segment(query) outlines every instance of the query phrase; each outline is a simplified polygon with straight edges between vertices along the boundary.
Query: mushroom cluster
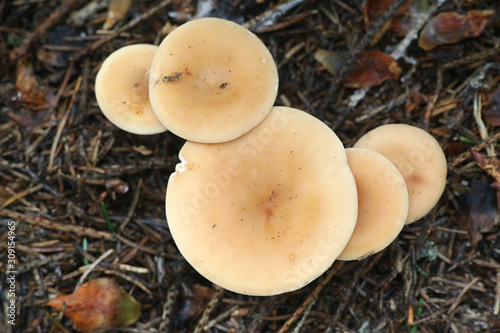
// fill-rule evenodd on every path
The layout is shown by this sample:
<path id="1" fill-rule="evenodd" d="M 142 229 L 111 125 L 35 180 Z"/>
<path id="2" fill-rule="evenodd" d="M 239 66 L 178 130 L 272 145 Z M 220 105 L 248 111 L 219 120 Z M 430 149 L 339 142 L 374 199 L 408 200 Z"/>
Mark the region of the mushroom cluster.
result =
<path id="1" fill-rule="evenodd" d="M 152 134 L 167 130 L 187 140 L 179 153 L 180 162 L 169 179 L 166 192 L 166 213 L 168 225 L 177 246 L 188 262 L 207 279 L 229 290 L 243 294 L 264 296 L 280 294 L 301 288 L 322 274 L 337 260 L 358 260 L 384 249 L 394 240 L 405 225 L 419 219 L 429 212 L 443 193 L 446 180 L 446 159 L 437 141 L 425 131 L 409 125 L 384 125 L 367 133 L 351 148 L 345 149 L 337 135 L 321 121 L 302 111 L 287 107 L 273 107 L 278 89 L 278 72 L 273 57 L 259 38 L 238 24 L 218 18 L 202 18 L 185 23 L 169 34 L 158 47 L 140 44 L 125 47 L 114 52 L 103 63 L 97 75 L 95 88 L 98 103 L 106 117 L 118 127 L 137 134 Z M 136 69 L 131 57 L 141 63 Z"/>
<path id="2" fill-rule="evenodd" d="M 137 134 L 155 134 L 167 130 L 189 141 L 208 143 L 216 143 L 230 141 L 239 137 L 258 125 L 270 111 L 277 96 L 278 84 L 278 73 L 276 65 L 269 51 L 259 38 L 238 24 L 218 18 L 204 18 L 191 21 L 182 25 L 169 34 L 159 46 L 140 44 L 130 45 L 119 49 L 111 54 L 103 63 L 96 77 L 95 90 L 98 103 L 105 116 L 114 124 L 123 130 Z"/>

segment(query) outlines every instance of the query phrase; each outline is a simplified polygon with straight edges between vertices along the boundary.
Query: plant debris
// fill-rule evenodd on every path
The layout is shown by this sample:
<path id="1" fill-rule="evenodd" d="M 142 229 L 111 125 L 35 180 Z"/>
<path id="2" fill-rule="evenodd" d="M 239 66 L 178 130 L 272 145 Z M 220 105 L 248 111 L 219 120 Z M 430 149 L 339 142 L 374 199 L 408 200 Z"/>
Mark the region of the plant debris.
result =
<path id="1" fill-rule="evenodd" d="M 389 55 L 379 51 L 373 50 L 362 52 L 352 69 L 347 73 L 343 83 L 344 87 L 355 88 L 366 88 L 376 86 L 381 84 L 388 79 L 398 79 L 401 72 L 401 69 L 395 60 Z M 339 52 L 331 51 L 321 49 L 315 52 L 314 56 L 317 61 L 322 64 L 329 73 L 335 76 L 339 73 L 340 69 L 344 66 L 346 61 L 345 56 Z"/>
<path id="2" fill-rule="evenodd" d="M 72 320 L 74 328 L 81 332 L 90 332 L 102 329 L 110 328 L 116 326 L 126 326 L 131 325 L 136 322 L 140 315 L 141 311 L 141 305 L 120 286 L 115 280 L 108 278 L 101 278 L 87 281 L 76 291 L 72 294 L 68 295 L 58 296 L 46 304 L 58 311 L 63 310 L 65 315 Z"/>
<path id="3" fill-rule="evenodd" d="M 414 0 L 403 13 L 407 0 L 379 1 L 389 3 L 388 8 L 371 17 L 367 26 L 362 1 L 136 0 L 109 31 L 102 28 L 108 14 L 110 1 L 54 0 L 41 1 L 17 0 L 0 2 L 0 226 L 0 277 L 5 287 L 0 292 L 0 332 L 75 332 L 72 320 L 45 305 L 56 296 L 72 293 L 80 278 L 112 278 L 142 305 L 138 320 L 128 328 L 109 329 L 105 331 L 164 332 L 350 332 L 494 332 L 500 330 L 500 225 L 494 167 L 498 166 L 500 131 L 498 119 L 500 74 L 498 1 Z M 179 160 L 177 155 L 184 142 L 170 132 L 142 137 L 121 131 L 107 121 L 97 106 L 94 89 L 95 77 L 104 59 L 117 48 L 136 43 L 160 44 L 166 33 L 188 20 L 208 15 L 221 17 L 245 24 L 267 45 L 277 63 L 280 81 L 276 105 L 296 107 L 319 118 L 337 133 L 347 148 L 366 132 L 385 123 L 406 123 L 424 128 L 438 140 L 448 159 L 447 189 L 434 210 L 423 219 L 408 226 L 387 249 L 360 262 L 334 262 L 330 270 L 301 290 L 272 297 L 250 297 L 222 290 L 200 276 L 179 253 L 171 237 L 165 215 L 165 187 Z M 444 31 L 446 43 L 432 48 L 439 56 L 420 48 L 414 37 L 426 35 L 419 27 L 421 15 L 437 18 L 440 12 L 449 13 L 438 24 L 427 45 L 438 45 L 436 31 Z M 375 50 L 390 55 L 397 50 L 396 63 L 389 59 L 374 63 L 383 74 L 371 72 L 369 52 Z M 358 72 L 354 86 L 363 88 L 363 94 L 342 84 L 353 66 L 364 66 L 369 68 Z M 318 63 L 314 55 L 319 50 L 333 50 L 339 59 Z M 18 274 L 8 281 L 9 248 L 15 255 L 12 264 Z M 483 126 L 477 122 L 473 110 L 483 101 Z M 394 32 L 406 29 L 399 19 L 408 21 L 411 32 L 403 37 Z M 176 73 L 162 73 L 157 82 L 163 85 L 162 78 Z M 16 309 L 7 309 L 12 301 Z"/>
<path id="4" fill-rule="evenodd" d="M 455 12 L 443 12 L 431 19 L 424 27 L 419 38 L 419 46 L 427 51 L 434 49 L 436 46 L 455 43 L 467 38 L 479 36 L 484 30 L 489 21 L 489 17 L 495 13 L 493 10 L 473 10 L 468 12 L 466 16 L 460 14 Z"/>

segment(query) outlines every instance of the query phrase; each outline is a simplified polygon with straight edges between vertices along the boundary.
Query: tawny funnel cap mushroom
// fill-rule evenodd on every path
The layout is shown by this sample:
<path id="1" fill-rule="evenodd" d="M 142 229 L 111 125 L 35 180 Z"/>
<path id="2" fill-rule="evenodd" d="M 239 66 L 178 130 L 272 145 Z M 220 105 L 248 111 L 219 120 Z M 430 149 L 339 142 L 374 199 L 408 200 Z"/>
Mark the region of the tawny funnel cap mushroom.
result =
<path id="1" fill-rule="evenodd" d="M 381 154 L 387 158 L 395 165 L 402 175 L 406 183 L 409 195 L 409 211 L 406 224 L 412 223 L 423 217 L 435 206 L 445 189 L 447 172 L 447 164 L 445 156 L 438 142 L 427 132 L 417 127 L 404 124 L 389 124 L 378 127 L 367 133 L 356 142 L 354 147 L 371 149 Z"/>
<path id="2" fill-rule="evenodd" d="M 357 215 L 357 196 L 355 182 L 348 165 L 343 145 L 333 131 L 317 119 L 299 110 L 276 106 L 259 125 L 243 136 L 230 142 L 215 144 L 186 143 L 180 151 L 181 162 L 169 179 L 166 197 L 166 209 L 168 225 L 180 252 L 195 269 L 209 280 L 229 290 L 248 295 L 272 295 L 295 290 L 307 284 L 328 269 L 346 245 L 354 229 Z"/>
<path id="3" fill-rule="evenodd" d="M 278 82 L 277 68 L 270 53 L 263 43 L 253 34 L 238 24 L 218 18 L 204 18 L 191 21 L 182 25 L 169 34 L 160 45 L 151 65 L 150 88 L 150 100 L 156 114 L 162 123 L 171 131 L 177 135 L 191 141 L 209 143 L 230 141 L 244 134 L 257 125 L 268 114 L 276 99 Z"/>
<path id="4" fill-rule="evenodd" d="M 358 218 L 354 232 L 346 247 L 338 259 L 343 260 L 352 260 L 361 259 L 378 252 L 385 248 L 398 236 L 405 224 L 407 218 L 409 204 L 408 193 L 404 179 L 393 163 L 377 152 L 362 148 L 350 148 L 346 150 L 349 165 L 356 181 L 358 197 Z"/>
<path id="5" fill-rule="evenodd" d="M 96 77 L 95 86 L 96 97 L 100 108 L 108 120 L 121 129 L 136 134 L 157 134 L 167 130 L 157 118 L 152 109 L 149 100 L 149 71 L 152 59 L 158 47 L 153 45 L 143 44 L 135 44 L 120 48 L 107 57 L 101 67 Z"/>

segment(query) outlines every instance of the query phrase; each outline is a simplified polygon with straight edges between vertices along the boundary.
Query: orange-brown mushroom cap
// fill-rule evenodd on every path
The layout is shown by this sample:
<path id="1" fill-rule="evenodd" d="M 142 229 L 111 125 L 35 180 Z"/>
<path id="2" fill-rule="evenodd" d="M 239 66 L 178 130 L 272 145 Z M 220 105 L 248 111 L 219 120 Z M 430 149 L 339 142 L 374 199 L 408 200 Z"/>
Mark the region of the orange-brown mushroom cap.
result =
<path id="1" fill-rule="evenodd" d="M 229 290 L 248 295 L 272 295 L 295 290 L 307 284 L 328 269 L 346 245 L 354 229 L 357 215 L 357 196 L 355 182 L 347 163 L 344 147 L 334 132 L 317 119 L 299 110 L 276 106 L 259 125 L 243 136 L 230 142 L 215 144 L 186 143 L 180 151 L 181 162 L 171 176 L 167 185 L 166 205 L 167 221 L 174 240 L 186 260 L 201 274 L 211 281 Z"/>
<path id="2" fill-rule="evenodd" d="M 277 69 L 271 54 L 259 38 L 238 24 L 218 18 L 204 18 L 188 22 L 175 29 L 161 43 L 152 63 L 150 81 L 150 100 L 156 114 L 162 123 L 171 131 L 181 137 L 191 141 L 209 143 L 226 142 L 241 136 L 257 125 L 269 113 L 276 99 L 278 83 Z"/>
<path id="3" fill-rule="evenodd" d="M 447 172 L 447 164 L 445 155 L 438 142 L 427 132 L 417 127 L 404 124 L 387 124 L 374 129 L 364 135 L 355 143 L 354 147 L 371 149 L 381 154 L 387 158 L 395 165 L 402 175 L 406 183 L 409 196 L 409 211 L 406 224 L 414 222 L 426 215 L 437 203 L 445 189 Z"/>
<path id="4" fill-rule="evenodd" d="M 158 47 L 153 45 L 145 44 L 135 44 L 120 48 L 108 56 L 103 63 L 96 77 L 95 86 L 95 93 L 100 108 L 108 120 L 121 129 L 136 134 L 157 134 L 167 130 L 157 118 L 151 107 L 149 100 L 149 71 L 152 59 Z"/>
<path id="5" fill-rule="evenodd" d="M 383 250 L 398 236 L 405 224 L 407 218 L 409 204 L 408 193 L 404 179 L 393 163 L 377 152 L 362 148 L 346 148 L 348 163 L 356 182 L 358 197 L 358 218 L 354 232 L 345 249 L 337 259 L 342 260 L 358 260 Z"/>

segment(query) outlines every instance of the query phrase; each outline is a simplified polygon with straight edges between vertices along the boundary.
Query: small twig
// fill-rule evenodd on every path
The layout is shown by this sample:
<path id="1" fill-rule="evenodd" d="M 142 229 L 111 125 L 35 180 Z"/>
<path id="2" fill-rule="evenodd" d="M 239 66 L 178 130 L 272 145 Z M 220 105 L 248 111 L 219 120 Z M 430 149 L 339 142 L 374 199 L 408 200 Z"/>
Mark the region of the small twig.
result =
<path id="1" fill-rule="evenodd" d="M 404 276 L 405 284 L 406 304 L 408 313 L 407 318 L 407 323 L 411 326 L 415 324 L 414 319 L 414 315 L 415 295 L 418 283 L 418 277 L 416 267 L 417 265 L 416 260 L 415 249 L 413 246 L 411 249 L 411 262 L 408 261 Z"/>
<path id="2" fill-rule="evenodd" d="M 0 216 L 6 216 L 11 218 L 15 220 L 19 220 L 42 228 L 51 229 L 69 233 L 78 236 L 84 236 L 108 240 L 114 240 L 113 234 L 103 231 L 96 231 L 95 229 L 69 224 L 64 224 L 52 221 L 39 216 L 35 217 L 17 212 L 7 209 L 2 209 L 0 212 Z"/>
<path id="3" fill-rule="evenodd" d="M 457 307 L 460 303 L 464 295 L 473 285 L 477 283 L 480 279 L 479 277 L 475 277 L 471 282 L 467 284 L 457 297 L 453 303 L 448 310 L 448 314 L 451 314 Z"/>
<path id="4" fill-rule="evenodd" d="M 44 314 L 51 323 L 55 326 L 63 333 L 70 333 L 69 331 L 65 329 L 63 325 L 51 315 L 48 311 L 44 310 Z M 61 313 L 64 313 L 64 311 L 61 311 Z"/>
<path id="5" fill-rule="evenodd" d="M 122 263 L 125 263 L 131 260 L 136 257 L 140 250 L 136 248 L 132 248 L 128 250 L 121 253 L 120 256 L 121 257 L 120 260 Z M 140 240 L 139 245 L 145 245 L 149 239 L 149 237 L 147 236 L 143 238 Z M 163 279 L 158 279 L 158 281 L 161 281 Z"/>
<path id="6" fill-rule="evenodd" d="M 432 111 L 439 97 L 440 92 L 442 88 L 443 79 L 442 70 L 441 68 L 438 68 L 437 73 L 437 81 L 435 89 L 433 96 L 429 101 L 426 107 L 426 110 L 424 118 L 424 124 L 426 131 L 428 128 L 430 123 L 430 119 L 432 114 Z"/>
<path id="7" fill-rule="evenodd" d="M 333 318 L 329 323 L 325 331 L 326 333 L 330 333 L 335 331 L 334 329 L 348 302 L 349 298 L 351 298 L 353 292 L 358 284 L 358 281 L 368 261 L 367 260 L 363 260 L 360 265 L 355 275 L 352 279 L 351 285 L 348 290 L 345 294 L 341 304 L 337 309 Z"/>
<path id="8" fill-rule="evenodd" d="M 239 305 L 235 305 L 230 308 L 222 313 L 212 320 L 207 323 L 204 327 L 203 330 L 206 331 L 213 327 L 214 326 L 219 322 L 231 316 L 231 314 L 239 308 Z"/>
<path id="9" fill-rule="evenodd" d="M 496 289 L 495 301 L 494 308 L 494 315 L 497 316 L 500 312 L 500 271 L 497 271 L 496 278 L 497 278 Z"/>
<path id="10" fill-rule="evenodd" d="M 22 170 L 26 173 L 34 180 L 37 182 L 42 184 L 44 189 L 51 193 L 53 195 L 57 197 L 60 196 L 60 192 L 51 186 L 43 180 L 35 173 L 32 171 L 28 165 L 26 165 Z M 50 129 L 50 127 L 47 128 Z"/>
<path id="11" fill-rule="evenodd" d="M 110 263 L 104 262 L 100 265 L 107 269 L 111 269 L 127 271 L 132 272 L 138 274 L 145 274 L 149 273 L 149 269 L 144 267 L 137 267 L 122 263 Z M 89 261 L 95 262 L 96 258 L 85 250 L 76 242 L 71 242 L 76 251 Z M 79 268 L 82 272 L 86 271 L 90 264 L 85 265 Z"/>
<path id="12" fill-rule="evenodd" d="M 206 307 L 199 320 L 195 328 L 194 333 L 201 333 L 204 329 L 204 328 L 208 321 L 211 313 L 223 295 L 225 291 L 223 288 L 217 286 L 214 294 L 212 298 Z"/>
<path id="13" fill-rule="evenodd" d="M 45 35 L 48 30 L 68 13 L 71 9 L 78 1 L 76 0 L 68 0 L 62 4 L 45 20 L 32 32 L 27 35 L 24 40 L 22 44 L 15 49 L 10 52 L 9 56 L 11 61 L 14 61 L 25 56 L 28 50 L 35 39 L 39 36 Z"/>
<path id="14" fill-rule="evenodd" d="M 71 60 L 66 70 L 65 75 L 61 83 L 53 101 L 51 101 L 52 106 L 54 107 L 58 105 L 61 98 L 67 86 L 72 73 L 74 68 L 75 61 Z"/>
<path id="15" fill-rule="evenodd" d="M 107 251 L 95 260 L 87 269 L 82 275 L 79 280 L 76 286 L 75 287 L 74 292 L 75 292 L 80 288 L 84 281 L 87 277 L 98 264 L 114 252 L 114 249 L 110 249 Z"/>
<path id="16" fill-rule="evenodd" d="M 258 32 L 262 29 L 268 28 L 269 26 L 274 24 L 277 19 L 285 15 L 289 10 L 302 3 L 307 0 L 289 0 L 280 4 L 247 22 L 242 25 L 249 30 Z"/>
<path id="17" fill-rule="evenodd" d="M 165 303 L 164 303 L 162 316 L 161 318 L 162 320 L 159 328 L 159 332 L 170 332 L 170 327 L 171 319 L 173 315 L 174 307 L 179 291 L 178 285 L 174 282 L 168 289 Z"/>
<path id="18" fill-rule="evenodd" d="M 467 284 L 457 297 L 453 303 L 448 310 L 447 313 L 449 317 L 447 320 L 446 329 L 445 327 L 444 332 L 448 332 L 451 326 L 453 318 L 454 318 L 454 312 L 462 300 L 462 299 L 465 294 L 473 285 L 477 283 L 480 279 L 479 277 L 475 277 L 471 282 Z"/>
<path id="19" fill-rule="evenodd" d="M 485 82 L 486 74 L 489 69 L 496 66 L 496 64 L 491 62 L 492 63 L 487 63 L 480 67 L 474 70 L 474 72 L 465 79 L 454 91 L 449 97 L 455 99 L 465 98 L 466 100 L 470 100 L 472 95 L 470 92 L 470 89 L 473 89 L 473 91 L 484 88 L 487 88 L 487 84 Z"/>
<path id="20" fill-rule="evenodd" d="M 263 328 L 266 324 L 265 319 L 266 316 L 270 315 L 275 308 L 278 296 L 272 296 L 264 299 L 259 305 L 254 317 L 248 326 L 248 333 L 258 333 L 262 332 Z"/>
<path id="21" fill-rule="evenodd" d="M 451 164 L 454 168 L 458 165 L 471 158 L 471 150 L 479 151 L 485 148 L 490 145 L 496 143 L 499 139 L 500 141 L 500 132 L 498 132 L 493 135 L 486 140 L 476 145 L 469 150 L 463 153 L 456 158 Z"/>
<path id="22" fill-rule="evenodd" d="M 64 115 L 58 126 L 56 134 L 54 138 L 50 152 L 49 158 L 49 162 L 47 170 L 50 174 L 53 170 L 54 172 L 53 167 L 56 150 L 64 128 L 69 117 L 69 115 L 74 105 L 74 103 L 82 81 L 82 76 L 79 76 L 76 83 L 70 102 Z"/>
<path id="23" fill-rule="evenodd" d="M 343 261 L 340 261 L 335 264 L 335 266 L 331 268 L 327 275 L 326 275 L 309 295 L 306 299 L 296 310 L 293 314 L 291 318 L 286 321 L 277 333 L 285 333 L 294 322 L 300 317 L 310 304 L 314 301 L 317 296 L 329 282 L 338 271 L 343 267 L 344 263 Z"/>
<path id="24" fill-rule="evenodd" d="M 36 185 L 28 188 L 18 193 L 17 193 L 10 197 L 6 200 L 0 205 L 0 210 L 5 208 L 16 201 L 21 199 L 28 195 L 38 191 L 43 187 L 43 184 L 38 184 Z"/>
<path id="25" fill-rule="evenodd" d="M 143 252 L 149 253 L 154 255 L 158 255 L 159 253 L 159 251 L 153 249 L 145 246 L 140 245 L 118 234 L 114 234 L 115 237 L 119 240 L 134 248 L 136 248 L 142 251 Z"/>
<path id="26" fill-rule="evenodd" d="M 135 210 L 137 206 L 141 191 L 141 189 L 143 182 L 142 178 L 140 178 L 137 185 L 137 188 L 134 195 L 133 201 L 126 216 L 124 221 L 122 222 L 118 228 L 119 233 L 122 233 L 125 228 L 130 221 Z"/>
<path id="27" fill-rule="evenodd" d="M 398 106 L 402 104 L 407 100 L 408 94 L 409 93 L 405 92 L 389 102 L 389 103 L 384 104 L 370 110 L 356 118 L 355 117 L 355 122 L 357 123 L 361 123 L 371 118 L 384 111 L 388 111 L 394 107 Z"/>
<path id="28" fill-rule="evenodd" d="M 110 177 L 118 177 L 127 174 L 129 175 L 143 171 L 147 169 L 162 169 L 166 168 L 173 169 L 173 167 L 177 162 L 177 157 L 173 158 L 159 158 L 153 157 L 146 160 L 138 161 L 131 165 L 123 165 L 117 164 L 109 166 L 103 166 L 104 173 Z"/>
<path id="29" fill-rule="evenodd" d="M 478 286 L 473 286 L 475 285 L 467 286 L 470 284 L 463 282 L 454 280 L 440 277 L 438 276 L 435 276 L 431 277 L 431 282 L 441 282 L 447 285 L 448 286 L 452 286 L 460 288 L 465 288 L 483 293 L 491 292 L 491 290 L 489 287 L 485 287 L 480 285 Z M 461 263 L 465 265 L 465 261 Z"/>
<path id="30" fill-rule="evenodd" d="M 299 15 L 290 18 L 285 21 L 269 26 L 260 28 L 260 29 L 255 32 L 259 33 L 267 33 L 276 31 L 284 29 L 302 20 L 310 15 L 311 14 L 310 10 Z"/>
<path id="31" fill-rule="evenodd" d="M 482 119 L 482 102 L 480 94 L 476 92 L 474 96 L 473 111 L 473 115 L 477 125 L 481 139 L 484 141 L 490 138 L 487 129 Z M 488 157 L 492 157 L 495 156 L 495 150 L 493 142 L 491 145 L 486 147 Z"/>
<path id="32" fill-rule="evenodd" d="M 416 240 L 414 244 L 414 248 L 415 254 L 417 259 L 420 259 L 421 253 L 422 250 L 427 239 L 427 238 L 432 230 L 431 223 L 432 223 L 434 219 L 433 214 L 435 210 L 435 208 L 423 218 L 423 222 L 421 225 L 421 229 Z"/>
<path id="33" fill-rule="evenodd" d="M 107 274 L 111 274 L 119 277 L 125 280 L 130 282 L 138 287 L 148 294 L 150 296 L 152 296 L 152 292 L 141 282 L 137 280 L 137 278 L 129 276 L 123 273 L 113 269 L 109 269 L 111 270 L 105 270 L 104 272 Z"/>
<path id="34" fill-rule="evenodd" d="M 94 43 L 88 48 L 74 54 L 74 58 L 75 60 L 89 53 L 94 51 L 101 46 L 105 44 L 111 40 L 117 37 L 125 31 L 130 29 L 153 15 L 159 10 L 167 6 L 171 3 L 171 0 L 163 0 L 161 3 L 153 7 L 138 17 L 132 20 L 122 27 L 114 32 L 99 40 Z"/>
<path id="35" fill-rule="evenodd" d="M 297 324 L 292 333 L 299 333 L 311 311 L 313 306 L 316 302 L 319 297 L 317 293 L 313 298 L 309 305 L 306 308 L 302 317 L 298 323 Z"/>
<path id="36" fill-rule="evenodd" d="M 473 54 L 473 55 L 458 59 L 459 60 L 451 61 L 440 66 L 444 70 L 462 66 L 472 62 L 474 62 L 485 59 L 494 55 L 500 52 L 500 45 L 498 45 L 491 49 L 487 50 Z"/>

